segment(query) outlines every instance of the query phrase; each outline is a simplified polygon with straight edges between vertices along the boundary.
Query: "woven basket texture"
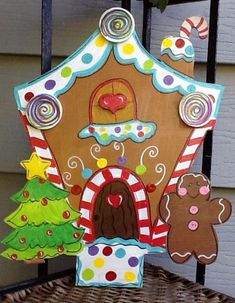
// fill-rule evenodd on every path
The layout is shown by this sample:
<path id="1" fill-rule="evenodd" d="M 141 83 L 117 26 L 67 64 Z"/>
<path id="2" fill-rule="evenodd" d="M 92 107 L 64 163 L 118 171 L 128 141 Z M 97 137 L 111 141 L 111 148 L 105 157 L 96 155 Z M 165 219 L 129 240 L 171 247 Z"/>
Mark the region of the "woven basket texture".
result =
<path id="1" fill-rule="evenodd" d="M 235 299 L 229 297 L 212 290 L 205 288 L 198 284 L 189 281 L 169 272 L 168 272 L 161 268 L 146 264 L 144 274 L 144 288 L 128 288 L 94 287 L 84 287 L 74 286 L 74 276 L 69 276 L 27 289 L 22 290 L 18 292 L 5 295 L 1 302 L 4 303 L 17 303 L 21 302 L 28 303 L 44 302 L 49 303 L 130 303 L 128 302 L 139 303 L 192 303 L 196 302 L 217 303 L 226 302 L 228 303 L 235 302 Z"/>

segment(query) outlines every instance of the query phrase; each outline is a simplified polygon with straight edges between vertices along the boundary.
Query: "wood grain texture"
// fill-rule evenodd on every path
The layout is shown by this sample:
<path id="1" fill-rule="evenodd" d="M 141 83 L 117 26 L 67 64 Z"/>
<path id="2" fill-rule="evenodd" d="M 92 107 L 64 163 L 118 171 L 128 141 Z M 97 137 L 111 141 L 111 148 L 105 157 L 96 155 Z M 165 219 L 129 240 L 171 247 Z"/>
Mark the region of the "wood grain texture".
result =
<path id="1" fill-rule="evenodd" d="M 206 267 L 206 273 L 205 286 L 234 297 L 235 297 L 235 281 L 234 277 L 235 269 L 235 240 L 234 236 L 235 222 L 235 214 L 233 213 L 229 221 L 221 225 L 217 225 L 216 228 L 219 244 L 219 254 L 217 259 L 215 263 Z M 150 263 L 155 265 L 162 266 L 166 269 L 177 274 L 193 281 L 195 280 L 196 263 L 194 259 L 190 259 L 190 261 L 184 264 L 180 265 L 172 262 L 167 253 L 162 255 L 150 255 L 146 256 L 145 260 Z M 233 206 L 235 206 L 235 189 L 222 189 L 214 188 L 213 190 L 212 197 L 223 197 L 229 199 L 232 203 Z"/>
<path id="2" fill-rule="evenodd" d="M 13 88 L 17 85 L 33 79 L 40 74 L 40 59 L 37 57 L 23 56 L 0 56 L 0 82 L 1 100 L 0 123 L 0 171 L 5 172 L 24 172 L 19 163 L 21 160 L 26 158 L 30 155 L 31 149 L 25 132 L 18 113 L 13 93 Z M 235 88 L 234 84 L 235 70 L 235 66 L 231 66 L 219 65 L 217 69 L 217 82 L 225 86 L 225 95 L 222 102 L 217 124 L 215 128 L 214 135 L 212 170 L 212 182 L 213 186 L 226 187 L 234 187 L 235 181 L 235 171 L 234 167 L 235 159 L 235 107 L 234 102 Z M 196 64 L 196 77 L 198 80 L 205 81 L 205 64 Z M 201 165 L 201 157 L 200 154 L 191 170 L 200 171 Z M 63 58 L 56 58 L 52 61 L 55 67 Z"/>
<path id="3" fill-rule="evenodd" d="M 97 29 L 100 16 L 102 12 L 111 7 L 120 5 L 120 2 L 112 0 L 101 0 L 97 1 L 93 0 L 86 1 L 78 0 L 53 1 L 53 55 L 67 56 L 77 48 Z M 40 24 L 41 0 L 9 0 L 0 2 L 0 25 L 3 30 L 0 31 L 0 53 L 11 54 L 40 54 Z M 181 24 L 185 18 L 194 15 L 204 15 L 208 20 L 209 10 L 209 1 L 204 1 L 200 2 L 168 6 L 162 15 L 158 9 L 154 8 L 152 15 L 152 33 L 151 50 L 152 54 L 158 57 L 160 56 L 160 45 L 163 38 L 170 35 L 177 35 Z M 235 25 L 233 18 L 235 11 L 235 2 L 232 0 L 222 0 L 220 6 L 219 32 L 218 43 L 218 62 L 231 63 L 235 63 Z M 207 41 L 202 41 L 198 39 L 195 31 L 193 31 L 192 40 L 195 45 L 196 55 L 196 60 L 204 62 L 206 58 Z M 137 31 L 140 36 L 142 29 L 142 2 L 132 0 L 132 12 L 135 18 Z"/>

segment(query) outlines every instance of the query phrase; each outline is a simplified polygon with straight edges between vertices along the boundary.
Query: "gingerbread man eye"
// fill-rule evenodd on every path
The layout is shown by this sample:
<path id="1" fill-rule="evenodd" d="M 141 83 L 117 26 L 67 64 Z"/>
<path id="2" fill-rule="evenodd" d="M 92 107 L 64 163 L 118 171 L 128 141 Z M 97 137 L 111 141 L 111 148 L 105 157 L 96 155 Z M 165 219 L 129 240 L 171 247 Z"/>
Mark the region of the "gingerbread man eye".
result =
<path id="1" fill-rule="evenodd" d="M 191 187 L 192 185 L 191 181 L 188 185 L 188 187 Z"/>
<path id="2" fill-rule="evenodd" d="M 200 186 L 201 185 L 200 182 L 196 182 L 197 186 Z"/>

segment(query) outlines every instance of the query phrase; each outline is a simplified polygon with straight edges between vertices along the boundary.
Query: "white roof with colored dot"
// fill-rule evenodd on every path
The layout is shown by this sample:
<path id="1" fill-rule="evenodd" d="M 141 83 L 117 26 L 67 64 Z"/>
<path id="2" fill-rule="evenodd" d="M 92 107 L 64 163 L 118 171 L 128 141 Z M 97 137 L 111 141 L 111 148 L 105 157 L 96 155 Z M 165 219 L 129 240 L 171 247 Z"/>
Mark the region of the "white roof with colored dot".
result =
<path id="1" fill-rule="evenodd" d="M 59 65 L 47 73 L 30 82 L 26 83 L 15 88 L 15 96 L 19 110 L 24 113 L 28 103 L 27 96 L 36 96 L 40 94 L 48 94 L 57 97 L 69 90 L 77 78 L 85 77 L 93 74 L 104 66 L 104 65 L 112 51 L 118 63 L 125 65 L 133 64 L 139 72 L 148 75 L 152 75 L 152 83 L 157 90 L 163 93 L 169 93 L 178 92 L 184 96 L 192 92 L 203 93 L 212 97 L 213 101 L 212 119 L 216 118 L 223 92 L 223 87 L 219 85 L 205 83 L 197 81 L 169 67 L 169 66 L 153 57 L 141 44 L 135 31 L 132 34 L 125 42 L 118 43 L 107 41 L 97 29 L 95 32 L 78 50 Z"/>

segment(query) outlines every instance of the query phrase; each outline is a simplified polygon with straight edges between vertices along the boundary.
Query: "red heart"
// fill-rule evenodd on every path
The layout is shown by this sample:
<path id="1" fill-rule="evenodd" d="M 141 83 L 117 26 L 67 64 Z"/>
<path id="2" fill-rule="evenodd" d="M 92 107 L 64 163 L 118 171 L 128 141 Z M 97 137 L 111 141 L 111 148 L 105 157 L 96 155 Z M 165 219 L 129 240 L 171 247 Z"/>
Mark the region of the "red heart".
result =
<path id="1" fill-rule="evenodd" d="M 114 114 L 118 110 L 125 108 L 127 104 L 127 98 L 125 95 L 121 94 L 116 94 L 108 93 L 110 94 L 105 94 L 100 97 L 99 100 L 99 106 L 104 109 L 106 109 L 110 111 Z"/>
<path id="2" fill-rule="evenodd" d="M 123 196 L 120 194 L 118 194 L 114 195 L 110 194 L 106 196 L 106 200 L 108 203 L 109 204 L 115 208 L 118 208 L 121 204 L 123 200 Z"/>

